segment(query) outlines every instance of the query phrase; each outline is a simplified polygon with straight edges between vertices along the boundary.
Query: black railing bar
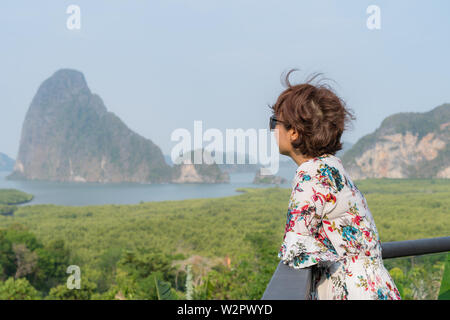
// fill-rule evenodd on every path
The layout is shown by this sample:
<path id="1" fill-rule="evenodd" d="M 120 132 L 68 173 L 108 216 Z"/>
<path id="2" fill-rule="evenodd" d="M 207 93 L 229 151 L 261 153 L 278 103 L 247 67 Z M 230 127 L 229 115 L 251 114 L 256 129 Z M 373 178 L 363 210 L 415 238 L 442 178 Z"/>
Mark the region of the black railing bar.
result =
<path id="1" fill-rule="evenodd" d="M 311 285 L 311 268 L 294 269 L 284 264 L 280 261 L 263 295 L 262 300 L 307 300 L 309 297 L 309 293 Z M 386 259 L 435 253 L 446 252 L 450 251 L 450 237 L 439 237 L 437 238 L 431 238 L 390 242 L 382 243 L 382 253 L 383 259 Z"/>
<path id="2" fill-rule="evenodd" d="M 382 243 L 382 255 L 383 259 L 387 259 L 394 258 L 419 255 L 437 253 L 446 252 L 450 251 L 450 237 L 440 237 L 436 238 L 431 238 L 411 240 L 390 242 Z"/>

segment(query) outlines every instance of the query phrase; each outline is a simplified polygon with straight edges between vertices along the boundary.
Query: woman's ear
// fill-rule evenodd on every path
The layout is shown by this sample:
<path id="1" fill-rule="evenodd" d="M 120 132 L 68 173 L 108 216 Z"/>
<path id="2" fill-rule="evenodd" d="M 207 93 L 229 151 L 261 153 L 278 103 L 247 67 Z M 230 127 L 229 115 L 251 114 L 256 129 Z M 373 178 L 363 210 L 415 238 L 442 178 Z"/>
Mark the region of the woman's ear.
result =
<path id="1" fill-rule="evenodd" d="M 295 128 L 291 128 L 289 131 L 290 140 L 291 142 L 297 140 L 299 136 L 298 132 L 297 131 Z"/>

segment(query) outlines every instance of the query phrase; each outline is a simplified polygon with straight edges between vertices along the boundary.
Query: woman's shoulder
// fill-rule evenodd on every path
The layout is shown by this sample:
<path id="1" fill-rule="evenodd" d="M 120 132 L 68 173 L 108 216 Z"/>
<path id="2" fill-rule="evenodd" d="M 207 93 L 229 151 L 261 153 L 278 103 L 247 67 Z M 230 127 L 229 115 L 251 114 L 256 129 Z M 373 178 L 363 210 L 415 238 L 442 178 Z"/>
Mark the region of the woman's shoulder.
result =
<path id="1" fill-rule="evenodd" d="M 297 168 L 293 182 L 295 184 L 307 181 L 311 181 L 321 185 L 322 186 L 333 190 L 337 192 L 343 188 L 345 183 L 345 171 L 343 167 L 341 159 L 334 155 L 330 154 L 325 154 L 323 155 L 312 158 L 304 162 Z"/>

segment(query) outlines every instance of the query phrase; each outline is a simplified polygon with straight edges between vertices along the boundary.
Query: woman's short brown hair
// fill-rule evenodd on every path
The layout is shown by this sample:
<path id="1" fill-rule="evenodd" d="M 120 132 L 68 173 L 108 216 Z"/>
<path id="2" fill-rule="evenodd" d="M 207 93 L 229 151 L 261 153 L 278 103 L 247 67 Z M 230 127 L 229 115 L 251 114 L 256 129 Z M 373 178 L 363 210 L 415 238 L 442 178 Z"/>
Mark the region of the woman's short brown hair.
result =
<path id="1" fill-rule="evenodd" d="M 347 108 L 344 101 L 334 93 L 334 90 L 326 84 L 319 83 L 316 85 L 310 84 L 314 79 L 323 73 L 315 73 L 310 79 L 303 83 L 295 85 L 291 85 L 289 78 L 290 74 L 298 69 L 292 69 L 286 75 L 284 79 L 286 89 L 280 95 L 274 105 L 270 106 L 274 115 L 280 120 L 282 120 L 286 129 L 294 128 L 299 134 L 299 138 L 291 143 L 294 149 L 298 149 L 304 156 L 313 157 L 319 156 L 325 154 L 334 154 L 343 148 L 340 140 L 343 132 L 350 121 L 355 119 L 351 109 Z"/>

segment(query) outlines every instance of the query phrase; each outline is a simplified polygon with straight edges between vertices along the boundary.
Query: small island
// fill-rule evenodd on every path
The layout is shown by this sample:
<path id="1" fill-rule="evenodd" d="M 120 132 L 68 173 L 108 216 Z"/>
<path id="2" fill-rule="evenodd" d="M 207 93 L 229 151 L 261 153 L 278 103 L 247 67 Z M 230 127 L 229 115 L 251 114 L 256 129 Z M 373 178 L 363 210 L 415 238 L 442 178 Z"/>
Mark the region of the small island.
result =
<path id="1" fill-rule="evenodd" d="M 255 177 L 253 181 L 253 184 L 283 184 L 287 182 L 288 181 L 284 178 L 279 176 L 271 175 L 261 175 L 260 170 L 257 170 Z"/>
<path id="2" fill-rule="evenodd" d="M 33 195 L 14 189 L 0 189 L 0 215 L 11 215 L 18 209 L 17 205 L 29 202 L 33 199 Z"/>

